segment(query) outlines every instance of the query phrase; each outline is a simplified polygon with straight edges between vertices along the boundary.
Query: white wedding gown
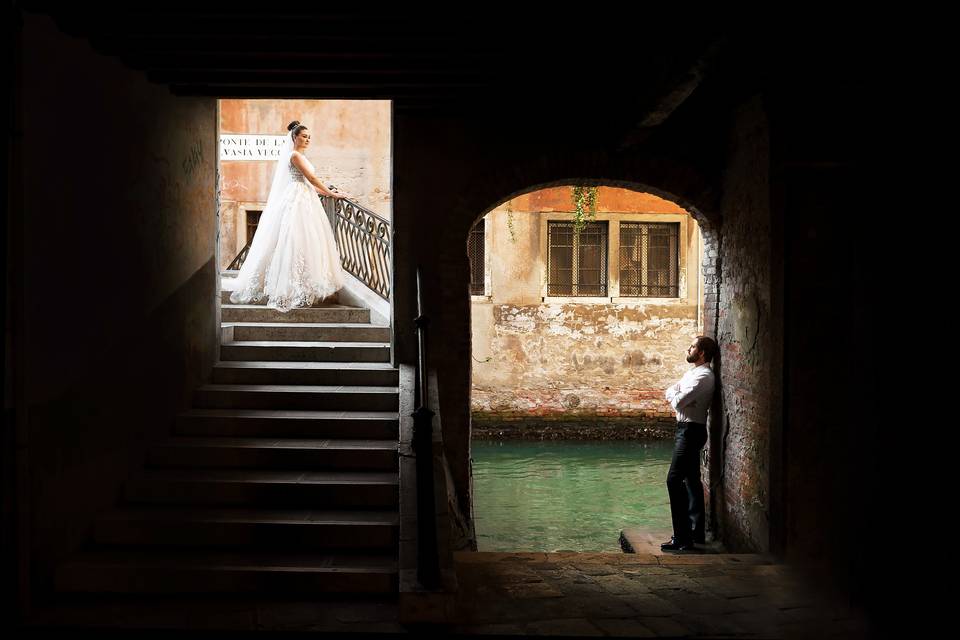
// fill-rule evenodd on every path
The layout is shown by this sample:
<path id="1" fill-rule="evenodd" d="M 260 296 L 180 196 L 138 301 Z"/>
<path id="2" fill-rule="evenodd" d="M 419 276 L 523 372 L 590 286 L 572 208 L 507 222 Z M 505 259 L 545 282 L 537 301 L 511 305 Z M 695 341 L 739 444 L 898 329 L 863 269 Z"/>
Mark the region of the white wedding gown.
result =
<path id="1" fill-rule="evenodd" d="M 273 207 L 267 206 L 261 217 L 247 256 L 236 278 L 235 288 L 229 300 L 235 304 L 257 303 L 267 297 L 266 306 L 285 312 L 294 308 L 309 306 L 343 288 L 344 280 L 339 254 L 329 220 L 316 191 L 287 156 L 285 168 L 278 166 L 277 171 L 285 170 L 289 172 Z M 314 166 L 306 160 L 312 172 Z"/>

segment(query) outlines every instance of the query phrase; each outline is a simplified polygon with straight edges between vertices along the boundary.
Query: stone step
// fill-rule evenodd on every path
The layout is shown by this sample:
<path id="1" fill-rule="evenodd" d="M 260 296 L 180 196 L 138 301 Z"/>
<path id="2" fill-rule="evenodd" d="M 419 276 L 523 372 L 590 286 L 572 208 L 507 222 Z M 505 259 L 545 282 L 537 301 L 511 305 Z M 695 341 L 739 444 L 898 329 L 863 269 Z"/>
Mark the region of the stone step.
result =
<path id="1" fill-rule="evenodd" d="M 231 361 L 282 361 L 305 362 L 390 362 L 390 343 L 364 342 L 314 342 L 292 341 L 230 341 L 220 345 L 220 359 Z"/>
<path id="2" fill-rule="evenodd" d="M 215 436 L 301 438 L 380 438 L 397 440 L 399 436 L 399 415 L 394 411 L 300 411 L 261 409 L 192 409 L 177 415 L 173 429 L 174 434 L 189 436 Z"/>
<path id="3" fill-rule="evenodd" d="M 94 527 L 94 543 L 108 545 L 128 545 L 253 547 L 281 549 L 373 550 L 395 553 L 398 545 L 398 514 L 394 511 L 327 511 L 307 509 L 294 510 L 193 507 L 150 507 L 113 510 L 97 518 Z"/>
<path id="4" fill-rule="evenodd" d="M 237 287 L 236 281 L 234 277 L 227 277 L 221 281 L 221 303 L 231 303 L 230 296 Z M 340 305 L 340 296 L 338 291 L 324 299 L 315 301 L 309 308 L 314 308 L 324 306 Z M 265 306 L 267 302 L 267 298 L 265 297 L 258 301 L 252 300 L 244 304 Z"/>
<path id="5" fill-rule="evenodd" d="M 296 594 L 310 596 L 320 593 L 363 594 L 370 593 L 395 593 L 398 588 L 397 559 L 392 555 L 337 555 L 316 553 L 216 552 L 201 550 L 107 550 L 84 551 L 58 567 L 55 576 L 55 586 L 60 592 L 177 594 L 182 593 L 233 593 Z"/>
<path id="6" fill-rule="evenodd" d="M 251 300 L 241 304 L 235 303 L 230 300 L 230 295 L 233 291 L 225 289 L 220 289 L 220 304 L 223 309 L 228 306 L 235 307 L 253 307 L 268 310 L 281 315 L 285 315 L 302 311 L 309 311 L 319 309 L 354 309 L 368 311 L 365 315 L 369 315 L 369 309 L 341 303 L 337 294 L 334 295 L 321 302 L 315 302 L 308 307 L 295 307 L 287 311 L 282 311 L 267 306 L 267 299 L 256 301 Z"/>
<path id="7" fill-rule="evenodd" d="M 319 303 L 311 307 L 300 307 L 286 311 L 279 311 L 263 304 L 231 304 L 228 296 L 220 306 L 220 321 L 225 322 L 351 322 L 366 323 L 370 322 L 370 309 L 341 304 Z"/>
<path id="8" fill-rule="evenodd" d="M 211 438 L 179 436 L 149 448 L 147 456 L 148 465 L 155 467 L 206 468 L 306 469 L 371 470 L 396 471 L 398 467 L 398 444 L 396 440 L 242 438 Z"/>
<path id="9" fill-rule="evenodd" d="M 222 361 L 214 364 L 212 382 L 216 384 L 271 384 L 294 385 L 343 385 L 366 386 L 399 386 L 399 370 L 387 363 L 293 362 Z"/>
<path id="10" fill-rule="evenodd" d="M 333 386 L 211 384 L 200 387 L 194 391 L 194 407 L 202 408 L 326 410 L 355 411 L 363 410 L 380 411 L 397 411 L 399 407 L 399 389 L 395 387 L 367 386 Z"/>
<path id="11" fill-rule="evenodd" d="M 269 470 L 148 469 L 142 472 L 125 485 L 125 498 L 131 503 L 198 505 L 236 505 L 282 507 L 354 509 L 396 509 L 398 504 L 398 472 Z"/>
<path id="12" fill-rule="evenodd" d="M 233 327 L 233 339 L 239 341 L 305 341 L 328 342 L 390 342 L 390 327 L 359 323 L 301 323 L 279 322 L 236 322 L 223 324 Z"/>

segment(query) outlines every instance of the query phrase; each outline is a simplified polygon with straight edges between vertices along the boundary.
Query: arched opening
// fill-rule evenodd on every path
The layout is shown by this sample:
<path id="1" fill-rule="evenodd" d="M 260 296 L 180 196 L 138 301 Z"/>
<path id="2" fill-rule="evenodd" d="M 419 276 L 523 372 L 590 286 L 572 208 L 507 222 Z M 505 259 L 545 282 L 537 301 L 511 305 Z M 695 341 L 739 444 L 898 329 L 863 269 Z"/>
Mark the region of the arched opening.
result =
<path id="1" fill-rule="evenodd" d="M 615 187 L 600 182 L 579 191 L 571 184 L 535 186 L 496 205 L 475 221 L 466 244 L 470 262 L 471 354 L 471 448 L 475 526 L 479 551 L 620 551 L 620 532 L 630 528 L 635 539 L 657 544 L 671 535 L 669 504 L 664 484 L 673 449 L 674 414 L 663 393 L 690 365 L 684 360 L 688 343 L 715 317 L 712 309 L 705 313 L 705 271 L 714 265 L 716 253 L 710 258 L 711 236 L 702 234 L 698 214 L 647 188 L 618 182 Z M 576 222 L 579 197 L 584 219 Z"/>
<path id="2" fill-rule="evenodd" d="M 346 279 L 345 287 L 329 298 L 328 302 L 368 307 L 376 321 L 389 325 L 391 288 L 390 237 L 393 215 L 391 140 L 391 102 L 381 100 L 222 99 L 218 103 L 218 267 L 222 275 L 223 299 L 227 299 L 236 273 L 242 266 L 259 227 L 268 198 L 279 152 L 287 135 L 287 124 L 295 119 L 302 123 L 311 137 L 310 147 L 303 152 L 327 185 L 351 196 L 350 200 L 339 200 L 329 197 L 320 198 L 339 252 Z"/>

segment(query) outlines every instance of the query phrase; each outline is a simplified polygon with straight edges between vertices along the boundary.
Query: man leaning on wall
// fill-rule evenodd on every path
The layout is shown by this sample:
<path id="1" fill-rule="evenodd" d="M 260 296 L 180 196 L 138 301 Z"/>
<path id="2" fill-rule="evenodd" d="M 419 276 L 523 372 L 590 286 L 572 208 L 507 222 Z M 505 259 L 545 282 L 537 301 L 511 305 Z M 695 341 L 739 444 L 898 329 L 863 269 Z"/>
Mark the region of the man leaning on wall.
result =
<path id="1" fill-rule="evenodd" d="M 670 501 L 673 535 L 670 541 L 661 544 L 661 551 L 674 552 L 694 551 L 696 543 L 703 544 L 705 540 L 704 494 L 700 473 L 700 453 L 707 440 L 706 421 L 715 386 L 715 377 L 711 364 L 717 352 L 717 344 L 712 338 L 699 335 L 687 349 L 686 360 L 693 365 L 678 382 L 667 389 L 664 395 L 676 412 L 677 426 L 674 451 L 666 482 Z"/>

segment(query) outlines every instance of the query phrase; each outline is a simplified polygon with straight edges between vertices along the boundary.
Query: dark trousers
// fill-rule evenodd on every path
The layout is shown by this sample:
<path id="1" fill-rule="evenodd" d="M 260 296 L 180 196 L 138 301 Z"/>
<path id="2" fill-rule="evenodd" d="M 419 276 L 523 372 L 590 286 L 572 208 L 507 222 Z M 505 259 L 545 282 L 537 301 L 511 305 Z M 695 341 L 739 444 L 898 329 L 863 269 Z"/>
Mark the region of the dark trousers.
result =
<path id="1" fill-rule="evenodd" d="M 700 452 L 707 440 L 707 430 L 705 424 L 678 421 L 673 456 L 666 481 L 670 502 L 674 536 L 678 542 L 690 542 L 695 538 L 702 540 L 705 532 L 704 515 L 704 496 L 700 473 Z"/>

